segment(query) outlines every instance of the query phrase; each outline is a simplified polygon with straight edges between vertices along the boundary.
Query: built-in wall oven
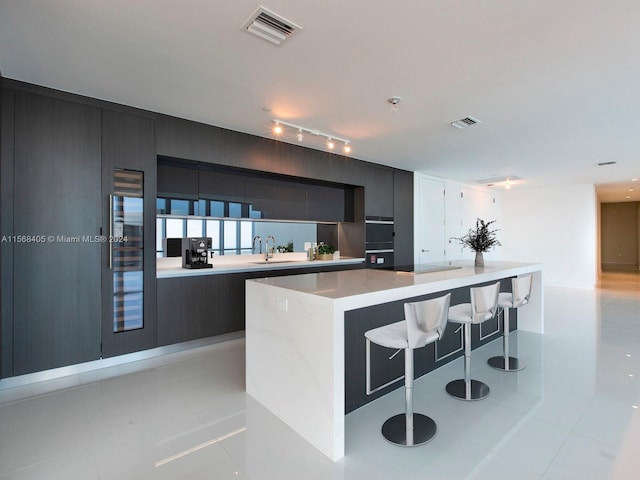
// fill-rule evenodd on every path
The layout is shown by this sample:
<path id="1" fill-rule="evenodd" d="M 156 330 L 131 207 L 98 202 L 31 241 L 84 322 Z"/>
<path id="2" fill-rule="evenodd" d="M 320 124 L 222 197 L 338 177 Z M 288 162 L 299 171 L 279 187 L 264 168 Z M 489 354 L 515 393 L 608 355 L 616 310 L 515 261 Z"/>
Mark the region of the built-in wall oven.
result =
<path id="1" fill-rule="evenodd" d="M 393 218 L 387 217 L 373 217 L 367 216 L 365 220 L 365 246 L 366 266 L 370 268 L 388 268 L 394 265 L 394 223 Z"/>

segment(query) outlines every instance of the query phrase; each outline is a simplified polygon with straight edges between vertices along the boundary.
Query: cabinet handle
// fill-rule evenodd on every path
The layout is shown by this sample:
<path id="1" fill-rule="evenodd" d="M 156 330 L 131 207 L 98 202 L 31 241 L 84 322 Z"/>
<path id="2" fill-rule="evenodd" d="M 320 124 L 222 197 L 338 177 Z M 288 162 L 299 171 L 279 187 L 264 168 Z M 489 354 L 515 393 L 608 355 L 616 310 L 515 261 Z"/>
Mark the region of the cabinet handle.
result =
<path id="1" fill-rule="evenodd" d="M 422 249 L 421 252 L 424 253 L 428 252 L 431 250 Z"/>
<path id="2" fill-rule="evenodd" d="M 109 196 L 109 226 L 108 231 L 109 235 L 108 242 L 109 255 L 108 262 L 108 267 L 111 271 L 113 262 L 113 244 L 111 240 L 113 237 L 113 196 L 111 193 Z"/>

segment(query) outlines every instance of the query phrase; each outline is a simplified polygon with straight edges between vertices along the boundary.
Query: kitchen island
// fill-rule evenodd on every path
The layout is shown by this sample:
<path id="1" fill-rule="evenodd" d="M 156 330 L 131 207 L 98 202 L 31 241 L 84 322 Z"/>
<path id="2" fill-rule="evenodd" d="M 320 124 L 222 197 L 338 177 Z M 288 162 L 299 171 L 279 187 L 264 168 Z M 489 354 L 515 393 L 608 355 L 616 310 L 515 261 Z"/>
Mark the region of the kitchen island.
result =
<path id="1" fill-rule="evenodd" d="M 475 285 L 502 280 L 505 285 L 510 277 L 534 273 L 532 300 L 518 318 L 519 328 L 543 333 L 542 265 L 508 262 L 489 262 L 482 268 L 476 268 L 470 263 L 461 262 L 456 269 L 417 274 L 379 270 L 365 269 L 246 280 L 246 386 L 247 392 L 328 457 L 336 461 L 344 455 L 345 379 L 345 357 L 353 347 L 344 341 L 349 313 L 361 309 L 426 298 Z M 393 323 L 403 318 L 387 318 L 386 323 Z M 364 370 L 355 373 L 364 377 Z"/>

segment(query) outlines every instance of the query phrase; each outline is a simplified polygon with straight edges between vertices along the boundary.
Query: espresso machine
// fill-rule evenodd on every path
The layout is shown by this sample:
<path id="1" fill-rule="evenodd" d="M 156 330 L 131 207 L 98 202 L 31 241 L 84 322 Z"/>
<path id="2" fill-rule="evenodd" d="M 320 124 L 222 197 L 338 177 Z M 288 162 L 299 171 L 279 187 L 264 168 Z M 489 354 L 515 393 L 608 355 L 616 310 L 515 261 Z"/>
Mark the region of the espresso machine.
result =
<path id="1" fill-rule="evenodd" d="M 207 268 L 212 268 L 213 266 L 208 260 L 209 238 L 182 238 L 182 267 L 190 269 Z"/>

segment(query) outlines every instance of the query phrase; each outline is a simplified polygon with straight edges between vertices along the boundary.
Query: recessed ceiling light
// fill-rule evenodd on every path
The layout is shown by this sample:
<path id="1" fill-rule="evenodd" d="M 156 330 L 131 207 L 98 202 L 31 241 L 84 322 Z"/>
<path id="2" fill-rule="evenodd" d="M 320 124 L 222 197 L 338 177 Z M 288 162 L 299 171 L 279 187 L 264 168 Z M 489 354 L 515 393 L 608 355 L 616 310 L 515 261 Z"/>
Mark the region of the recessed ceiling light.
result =
<path id="1" fill-rule="evenodd" d="M 636 182 L 634 181 L 638 181 L 638 178 L 632 178 L 631 181 Z"/>
<path id="2" fill-rule="evenodd" d="M 402 99 L 402 98 L 398 96 L 394 96 L 387 99 L 388 103 L 392 104 L 391 105 L 391 111 L 393 112 L 397 112 L 399 107 L 398 106 Z"/>
<path id="3" fill-rule="evenodd" d="M 631 196 L 626 196 L 626 199 L 631 199 Z"/>

